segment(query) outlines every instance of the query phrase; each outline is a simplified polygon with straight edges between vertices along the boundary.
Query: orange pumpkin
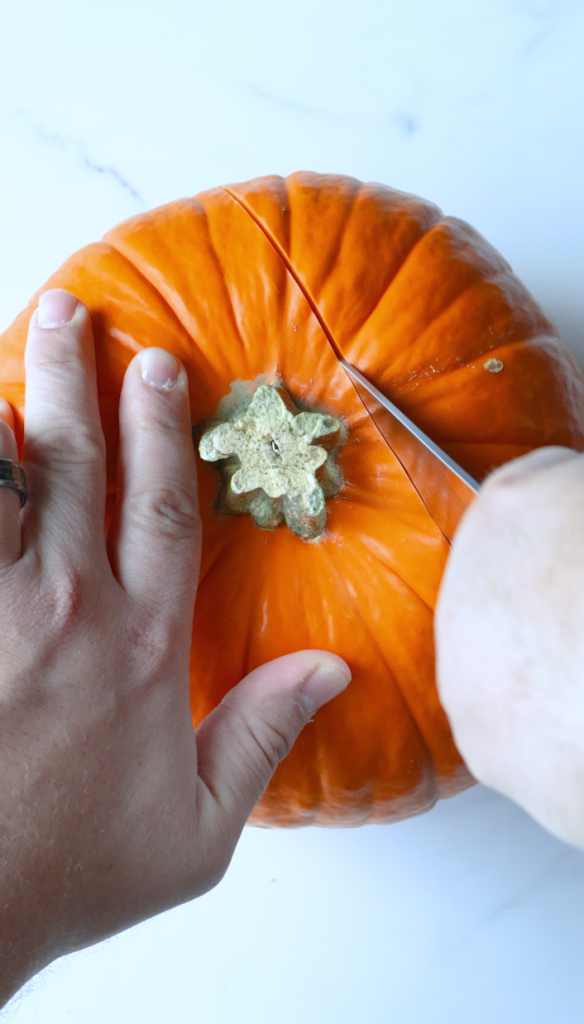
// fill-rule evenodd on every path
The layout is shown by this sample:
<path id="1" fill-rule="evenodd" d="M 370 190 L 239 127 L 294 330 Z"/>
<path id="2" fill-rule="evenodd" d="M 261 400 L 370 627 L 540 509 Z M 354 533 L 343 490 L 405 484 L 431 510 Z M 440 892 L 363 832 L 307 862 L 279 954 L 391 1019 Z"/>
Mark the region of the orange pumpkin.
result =
<path id="1" fill-rule="evenodd" d="M 435 689 L 432 617 L 448 545 L 360 401 L 338 360 L 339 353 L 364 373 L 479 480 L 497 466 L 540 445 L 561 444 L 584 450 L 584 378 L 551 324 L 499 254 L 469 226 L 416 197 L 342 176 L 298 173 L 284 179 L 274 176 L 209 191 L 130 219 L 70 258 L 45 286 L 70 289 L 88 305 L 94 324 L 101 409 L 108 450 L 108 509 L 115 501 L 118 400 L 124 369 L 143 346 L 164 346 L 178 355 L 188 369 L 194 425 L 211 421 L 233 382 L 280 382 L 297 406 L 339 419 L 347 434 L 334 453 L 343 486 L 326 501 L 327 527 L 317 540 L 306 541 L 284 526 L 260 530 L 247 515 L 222 515 L 215 508 L 220 479 L 215 465 L 199 462 L 204 545 L 200 586 L 193 627 L 192 707 L 195 724 L 250 670 L 271 658 L 302 648 L 330 648 L 353 667 L 353 685 L 315 716 L 277 772 L 250 820 L 260 825 L 350 825 L 397 820 L 430 808 L 439 796 L 452 796 L 473 782 L 456 749 Z M 24 385 L 23 353 L 29 318 L 40 293 L 0 339 L 0 391 L 13 405 L 21 432 Z"/>

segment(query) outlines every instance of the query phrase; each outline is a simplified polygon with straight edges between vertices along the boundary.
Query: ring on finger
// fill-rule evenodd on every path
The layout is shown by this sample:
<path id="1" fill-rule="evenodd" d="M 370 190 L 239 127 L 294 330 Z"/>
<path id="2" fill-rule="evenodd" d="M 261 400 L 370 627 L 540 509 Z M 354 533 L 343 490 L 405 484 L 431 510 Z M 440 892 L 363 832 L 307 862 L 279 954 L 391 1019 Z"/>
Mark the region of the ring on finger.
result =
<path id="1" fill-rule="evenodd" d="M 21 510 L 26 503 L 28 496 L 28 491 L 25 473 L 21 466 L 16 462 L 10 459 L 0 458 L 0 487 L 6 488 L 15 491 L 19 496 Z"/>

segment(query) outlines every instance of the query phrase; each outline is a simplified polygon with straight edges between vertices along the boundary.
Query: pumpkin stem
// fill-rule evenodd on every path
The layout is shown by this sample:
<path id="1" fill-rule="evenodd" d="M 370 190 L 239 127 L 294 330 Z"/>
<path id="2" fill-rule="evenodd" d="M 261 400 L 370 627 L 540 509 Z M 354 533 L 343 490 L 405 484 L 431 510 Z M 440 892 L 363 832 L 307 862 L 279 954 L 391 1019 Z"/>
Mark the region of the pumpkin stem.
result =
<path id="1" fill-rule="evenodd" d="M 326 520 L 325 498 L 337 493 L 342 487 L 342 478 L 333 460 L 333 452 L 341 442 L 341 423 L 333 416 L 299 410 L 285 391 L 278 386 L 263 384 L 258 387 L 246 409 L 204 431 L 198 447 L 203 460 L 223 463 L 219 468 L 223 479 L 223 486 L 219 501 L 219 509 L 226 514 L 250 514 L 257 527 L 272 530 L 285 521 L 292 532 L 304 539 L 317 539 L 323 532 Z M 323 443 L 314 444 L 317 439 Z"/>

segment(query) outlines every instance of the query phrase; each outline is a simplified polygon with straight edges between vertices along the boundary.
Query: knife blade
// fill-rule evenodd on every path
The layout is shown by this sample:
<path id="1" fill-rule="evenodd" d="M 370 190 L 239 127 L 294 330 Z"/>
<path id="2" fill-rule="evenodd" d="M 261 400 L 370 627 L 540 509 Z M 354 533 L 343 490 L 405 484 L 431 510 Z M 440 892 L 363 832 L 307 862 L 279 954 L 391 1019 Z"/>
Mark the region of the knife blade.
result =
<path id="1" fill-rule="evenodd" d="M 480 490 L 480 484 L 475 480 L 430 438 L 359 371 L 341 358 L 341 364 L 349 376 L 369 414 L 389 446 L 398 459 L 430 514 L 446 538 L 451 542 L 457 527 L 467 507 Z"/>

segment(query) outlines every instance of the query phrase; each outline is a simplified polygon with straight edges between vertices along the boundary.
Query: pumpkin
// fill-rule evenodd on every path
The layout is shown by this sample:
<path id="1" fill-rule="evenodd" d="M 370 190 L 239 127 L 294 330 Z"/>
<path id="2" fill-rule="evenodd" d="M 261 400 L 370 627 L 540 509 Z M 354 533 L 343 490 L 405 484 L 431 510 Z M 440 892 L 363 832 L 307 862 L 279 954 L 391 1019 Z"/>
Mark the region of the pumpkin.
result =
<path id="1" fill-rule="evenodd" d="M 478 480 L 508 460 L 547 444 L 584 449 L 584 378 L 550 322 L 502 258 L 475 230 L 417 197 L 347 177 L 303 172 L 214 189 L 132 218 L 71 257 L 44 286 L 69 289 L 88 305 L 94 325 L 100 405 L 108 452 L 108 516 L 116 499 L 117 406 L 125 367 L 136 352 L 149 345 L 167 347 L 183 361 L 188 373 L 196 443 L 211 461 L 199 460 L 203 555 L 192 642 L 192 712 L 195 726 L 247 672 L 269 659 L 302 648 L 330 649 L 345 658 L 354 672 L 350 688 L 316 714 L 276 773 L 250 821 L 264 826 L 347 825 L 394 821 L 429 809 L 437 799 L 458 793 L 473 782 L 455 747 L 434 682 L 433 611 L 449 545 L 362 404 L 338 357 L 355 365 Z M 268 494 L 257 466 L 246 469 L 239 492 L 231 482 L 242 478 L 243 459 L 220 426 L 247 423 L 262 395 L 288 439 L 303 425 L 302 458 L 311 460 L 311 494 L 321 489 L 320 512 L 311 516 L 308 497 L 287 522 L 284 504 L 295 495 Z M 23 354 L 28 324 L 40 292 L 0 339 L 0 391 L 12 404 L 21 438 L 24 388 Z"/>

